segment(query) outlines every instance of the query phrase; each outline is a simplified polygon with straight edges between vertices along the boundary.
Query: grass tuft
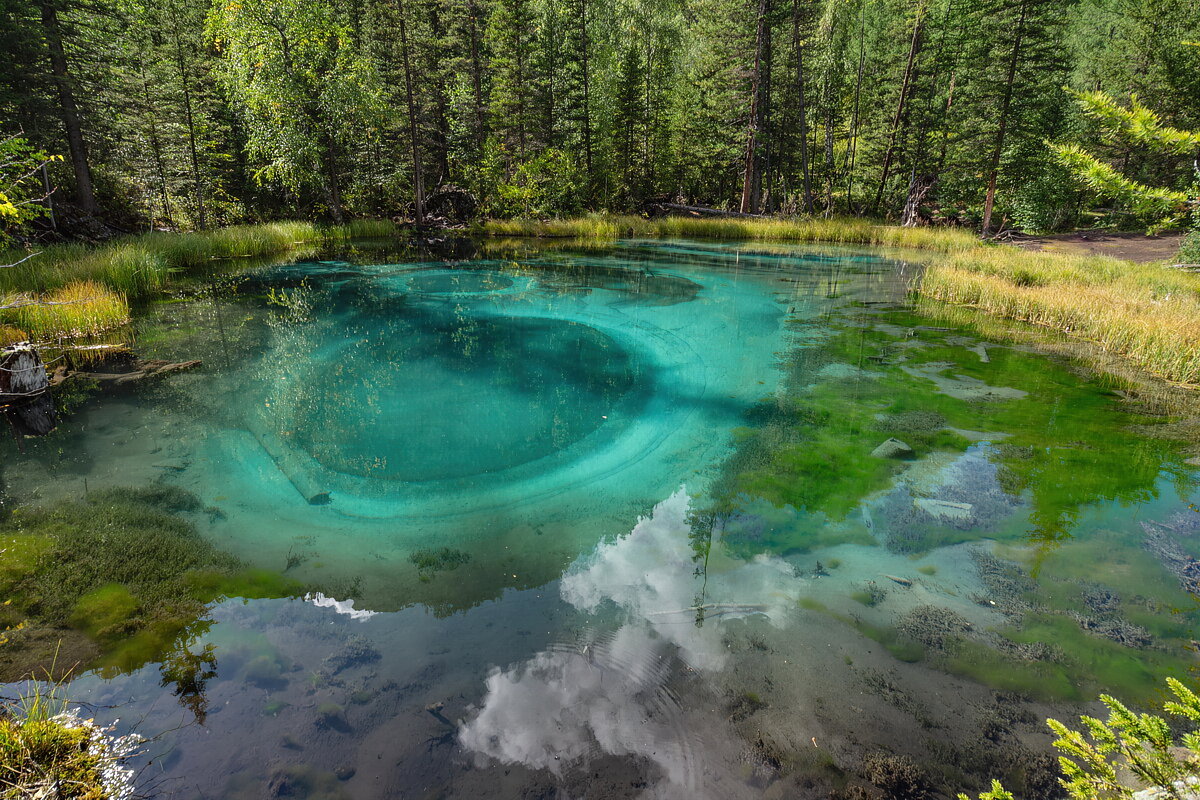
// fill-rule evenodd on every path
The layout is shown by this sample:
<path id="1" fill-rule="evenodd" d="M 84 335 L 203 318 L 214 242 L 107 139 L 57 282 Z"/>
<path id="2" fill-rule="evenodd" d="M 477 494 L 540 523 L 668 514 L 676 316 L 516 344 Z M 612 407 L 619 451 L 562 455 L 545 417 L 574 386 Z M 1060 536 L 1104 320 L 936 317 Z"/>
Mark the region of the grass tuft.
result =
<path id="1" fill-rule="evenodd" d="M 129 306 L 123 296 L 91 280 L 72 283 L 41 296 L 29 294 L 11 294 L 0 297 L 0 306 L 14 306 L 0 312 L 0 320 L 12 322 L 17 328 L 6 328 L 36 339 L 55 338 L 69 338 L 94 335 L 127 324 L 130 320 Z"/>

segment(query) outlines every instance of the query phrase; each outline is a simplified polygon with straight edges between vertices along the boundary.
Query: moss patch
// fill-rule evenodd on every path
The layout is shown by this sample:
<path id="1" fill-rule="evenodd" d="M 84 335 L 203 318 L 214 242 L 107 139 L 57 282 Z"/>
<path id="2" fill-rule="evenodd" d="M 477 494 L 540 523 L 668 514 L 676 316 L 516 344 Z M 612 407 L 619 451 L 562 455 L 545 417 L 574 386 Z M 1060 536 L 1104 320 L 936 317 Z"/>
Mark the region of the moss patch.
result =
<path id="1" fill-rule="evenodd" d="M 211 546 L 180 513 L 201 511 L 199 498 L 175 487 L 154 485 L 133 489 L 114 489 L 94 493 L 85 501 L 44 508 L 20 507 L 0 527 L 0 587 L 11 601 L 3 610 L 5 620 L 20 618 L 25 627 L 9 646 L 45 647 L 55 639 L 48 632 L 69 629 L 82 632 L 99 644 L 105 653 L 101 664 L 115 670 L 133 669 L 167 651 L 175 638 L 204 612 L 209 602 L 221 596 L 286 596 L 299 593 L 301 586 L 272 573 L 245 571 L 237 560 Z M 0 664 L 6 679 L 21 677 L 7 672 L 19 665 L 27 669 L 30 658 L 9 659 Z M 46 666 L 55 658 L 52 649 L 32 661 Z"/>

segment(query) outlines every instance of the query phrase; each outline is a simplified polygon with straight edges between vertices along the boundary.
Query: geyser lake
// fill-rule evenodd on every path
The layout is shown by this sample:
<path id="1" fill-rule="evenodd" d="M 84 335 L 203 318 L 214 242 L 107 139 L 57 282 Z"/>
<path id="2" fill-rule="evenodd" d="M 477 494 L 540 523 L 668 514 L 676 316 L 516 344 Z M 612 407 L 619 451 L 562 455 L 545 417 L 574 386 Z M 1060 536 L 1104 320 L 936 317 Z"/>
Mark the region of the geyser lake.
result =
<path id="1" fill-rule="evenodd" d="M 891 755 L 911 758 L 940 793 L 973 789 L 994 775 L 1028 798 L 1057 795 L 1045 716 L 1072 719 L 1102 690 L 1148 705 L 1166 676 L 1191 673 L 1197 609 L 1187 568 L 1200 553 L 1197 472 L 1180 443 L 1154 435 L 1164 421 L 1123 400 L 1111 381 L 1002 337 L 998 326 L 910 303 L 905 289 L 921 267 L 912 253 L 833 247 L 634 240 L 603 247 L 460 241 L 424 251 L 366 242 L 292 263 L 235 269 L 141 313 L 133 346 L 143 358 L 203 359 L 200 369 L 76 400 L 53 435 L 0 445 L 9 504 L 70 502 L 112 487 L 174 486 L 197 495 L 205 508 L 178 513 L 209 543 L 296 590 L 220 599 L 165 647 L 136 638 L 113 644 L 67 686 L 71 699 L 148 737 L 141 788 L 176 798 L 820 797 L 887 778 Z"/>

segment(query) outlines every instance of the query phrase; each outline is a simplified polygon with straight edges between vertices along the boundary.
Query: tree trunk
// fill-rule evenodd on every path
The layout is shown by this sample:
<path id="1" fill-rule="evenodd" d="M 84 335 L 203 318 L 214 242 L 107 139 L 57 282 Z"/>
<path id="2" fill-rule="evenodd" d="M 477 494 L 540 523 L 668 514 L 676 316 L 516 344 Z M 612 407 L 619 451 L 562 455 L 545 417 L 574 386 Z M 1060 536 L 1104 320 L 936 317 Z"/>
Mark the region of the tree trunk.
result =
<path id="1" fill-rule="evenodd" d="M 169 190 L 162 145 L 158 132 L 157 121 L 154 110 L 155 106 L 150 89 L 149 81 L 145 71 L 145 64 L 139 61 L 138 66 L 143 86 L 143 96 L 145 109 L 149 124 L 149 140 L 157 174 L 160 198 L 162 205 L 164 218 L 169 225 L 173 225 L 173 215 L 171 210 Z M 151 203 L 150 212 L 150 224 L 152 229 L 154 224 L 154 216 Z"/>
<path id="2" fill-rule="evenodd" d="M 423 182 L 418 133 L 417 114 L 407 34 L 406 12 L 403 0 L 396 0 L 399 19 L 399 28 L 409 126 L 415 208 L 415 222 L 419 226 L 424 225 L 424 209 Z"/>
<path id="3" fill-rule="evenodd" d="M 859 126 L 861 105 L 861 88 L 863 80 L 865 61 L 865 11 L 860 10 L 860 44 L 858 65 L 854 93 L 853 117 L 850 131 L 848 151 L 846 158 L 846 170 L 847 190 L 846 203 L 848 212 L 854 213 L 853 194 L 854 171 L 857 152 L 857 142 Z M 828 155 L 832 158 L 832 150 L 830 146 Z M 832 180 L 831 178 L 830 197 L 832 197 Z"/>
<path id="4" fill-rule="evenodd" d="M 1024 26 L 1028 9 L 1028 3 L 1023 1 L 1016 29 L 1013 47 L 1008 66 L 1006 82 L 1001 106 L 996 140 L 990 161 L 988 183 L 984 206 L 981 235 L 985 237 L 990 233 L 998 173 L 1006 133 L 1016 71 L 1020 57 L 1024 33 Z"/>
<path id="5" fill-rule="evenodd" d="M 482 86 L 482 65 L 480 55 L 480 46 L 478 28 L 478 7 L 475 0 L 471 0 L 468 4 L 468 11 L 470 23 L 469 37 L 473 95 L 475 108 L 476 142 L 479 153 L 482 157 L 486 138 L 483 95 Z"/>
<path id="6" fill-rule="evenodd" d="M 803 0 L 793 0 L 793 47 L 795 52 L 796 64 L 797 113 L 799 130 L 800 154 L 803 194 L 803 209 L 810 214 L 813 210 L 813 199 L 811 187 L 811 177 L 809 165 L 807 115 L 805 87 L 804 56 L 800 33 L 800 5 Z"/>
<path id="7" fill-rule="evenodd" d="M 590 43 L 588 23 L 588 7 L 587 0 L 581 0 L 581 57 L 583 104 L 583 133 L 585 156 L 585 162 L 589 200 L 593 187 L 593 160 L 591 134 L 590 94 L 590 61 L 589 57 Z"/>
<path id="8" fill-rule="evenodd" d="M 54 3 L 44 0 L 40 6 L 43 28 L 50 60 L 53 81 L 58 92 L 61 117 L 67 134 L 68 146 L 76 184 L 76 200 L 81 210 L 87 215 L 96 215 L 99 209 L 95 199 L 91 172 L 73 87 L 73 79 L 68 68 L 57 11 Z"/>
<path id="9" fill-rule="evenodd" d="M 745 159 L 745 165 L 740 209 L 741 213 L 757 213 L 760 197 L 761 185 L 759 143 L 759 136 L 762 130 L 765 107 L 763 94 L 765 89 L 764 72 L 764 60 L 770 56 L 765 52 L 769 45 L 769 27 L 767 21 L 767 16 L 769 9 L 769 0 L 758 0 L 754 64 L 751 91 L 751 103 Z"/>
<path id="10" fill-rule="evenodd" d="M 326 194 L 331 216 L 335 224 L 343 224 L 345 220 L 338 169 L 338 156 L 336 140 L 331 132 L 326 132 L 325 137 Z"/>
<path id="11" fill-rule="evenodd" d="M 187 69 L 180 37 L 179 23 L 176 13 L 172 10 L 171 17 L 176 66 L 179 76 L 184 104 L 185 122 L 187 127 L 190 164 L 194 188 L 198 228 L 202 230 L 207 227 L 205 189 L 199 162 L 196 129 L 190 83 L 190 70 Z"/>
<path id="12" fill-rule="evenodd" d="M 888 146 L 886 150 L 881 177 L 873 207 L 877 211 L 882 200 L 894 155 L 896 140 L 903 116 L 910 88 L 913 81 L 916 61 L 922 46 L 922 36 L 924 24 L 924 9 L 923 0 L 918 0 L 917 16 L 914 22 L 914 27 L 900 93 L 891 126 Z"/>

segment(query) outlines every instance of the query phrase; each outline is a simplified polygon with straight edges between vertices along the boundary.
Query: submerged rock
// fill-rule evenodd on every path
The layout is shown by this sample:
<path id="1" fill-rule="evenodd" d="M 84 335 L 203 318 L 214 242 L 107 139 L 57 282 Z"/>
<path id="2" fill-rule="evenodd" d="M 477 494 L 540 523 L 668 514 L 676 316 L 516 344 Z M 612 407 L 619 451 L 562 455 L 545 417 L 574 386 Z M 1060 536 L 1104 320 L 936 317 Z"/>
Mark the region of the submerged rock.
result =
<path id="1" fill-rule="evenodd" d="M 879 458 L 904 458 L 913 455 L 913 449 L 907 444 L 900 440 L 893 437 L 888 439 L 875 448 L 870 455 Z"/>
<path id="2" fill-rule="evenodd" d="M 915 507 L 934 517 L 955 520 L 967 520 L 973 516 L 973 505 L 969 503 L 949 501 L 927 498 L 915 498 L 913 502 Z"/>

